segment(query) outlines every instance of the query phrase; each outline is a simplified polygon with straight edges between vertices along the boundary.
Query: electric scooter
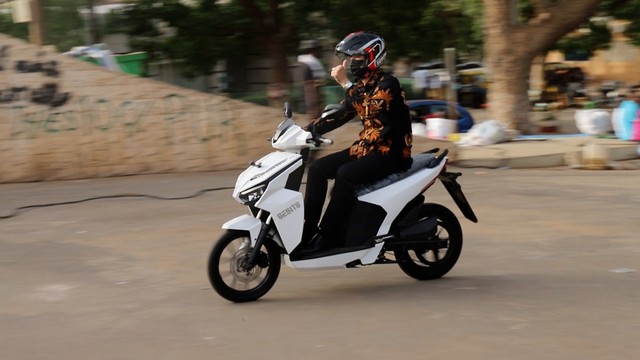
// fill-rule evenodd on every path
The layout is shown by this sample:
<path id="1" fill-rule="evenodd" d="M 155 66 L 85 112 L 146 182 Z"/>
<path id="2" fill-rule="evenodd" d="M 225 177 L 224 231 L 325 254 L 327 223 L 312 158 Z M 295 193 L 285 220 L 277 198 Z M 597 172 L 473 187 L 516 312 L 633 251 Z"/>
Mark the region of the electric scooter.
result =
<path id="1" fill-rule="evenodd" d="M 317 253 L 307 254 L 300 250 L 306 245 L 302 242 L 304 215 L 303 194 L 300 189 L 310 149 L 330 145 L 332 141 L 305 130 L 294 122 L 291 108 L 285 103 L 284 116 L 270 141 L 275 151 L 253 162 L 238 176 L 232 197 L 248 208 L 248 213 L 230 220 L 222 225 L 224 232 L 214 244 L 208 259 L 208 277 L 213 288 L 222 297 L 233 302 L 245 302 L 257 300 L 270 290 L 278 278 L 282 264 L 298 269 L 320 269 L 353 268 L 375 264 L 396 264 L 409 276 L 419 280 L 437 279 L 448 273 L 456 263 L 461 253 L 463 241 L 462 229 L 454 213 L 442 205 L 425 201 L 424 193 L 439 179 L 465 217 L 474 223 L 478 221 L 457 180 L 461 174 L 446 171 L 447 152 L 436 149 L 414 156 L 412 166 L 409 170 L 391 175 L 381 180 L 359 187 L 356 191 L 357 200 L 349 219 L 344 242 L 341 246 Z M 326 119 L 335 118 L 344 110 L 340 105 L 328 105 L 321 116 Z"/>

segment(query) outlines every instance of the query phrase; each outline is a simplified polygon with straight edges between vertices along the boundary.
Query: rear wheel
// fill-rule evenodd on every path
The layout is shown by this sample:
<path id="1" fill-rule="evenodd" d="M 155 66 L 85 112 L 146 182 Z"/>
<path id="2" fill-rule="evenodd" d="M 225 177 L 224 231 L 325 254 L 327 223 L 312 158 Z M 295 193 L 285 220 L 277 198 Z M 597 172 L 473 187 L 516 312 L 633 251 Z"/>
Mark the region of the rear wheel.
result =
<path id="1" fill-rule="evenodd" d="M 254 301 L 266 294 L 273 286 L 278 278 L 281 266 L 281 258 L 279 248 L 273 241 L 265 241 L 261 247 L 258 259 L 253 267 L 245 268 L 252 249 L 248 232 L 242 231 L 229 230 L 220 238 L 212 248 L 208 263 L 208 274 L 210 283 L 216 292 L 225 299 L 235 302 L 243 302 Z"/>
<path id="2" fill-rule="evenodd" d="M 439 278 L 443 276 L 451 270 L 457 261 L 461 253 L 463 240 L 462 231 L 459 222 L 454 214 L 450 210 L 443 206 L 438 204 L 424 204 L 420 212 L 420 218 L 437 217 L 437 228 L 435 232 L 434 246 L 427 249 L 422 248 L 418 249 L 413 249 L 409 247 L 394 251 L 395 256 L 399 266 L 407 275 L 419 280 L 429 280 Z"/>

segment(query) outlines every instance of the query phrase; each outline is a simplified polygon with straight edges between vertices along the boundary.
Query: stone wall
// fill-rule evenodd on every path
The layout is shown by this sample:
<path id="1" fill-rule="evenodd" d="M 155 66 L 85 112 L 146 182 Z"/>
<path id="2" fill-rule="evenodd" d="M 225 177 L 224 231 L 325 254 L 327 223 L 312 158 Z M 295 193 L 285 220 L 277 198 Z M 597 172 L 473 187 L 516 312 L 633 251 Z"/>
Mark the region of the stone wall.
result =
<path id="1" fill-rule="evenodd" d="M 0 183 L 90 178 L 139 174 L 244 169 L 252 161 L 256 160 L 272 150 L 268 140 L 283 116 L 281 107 L 264 107 L 171 85 L 166 83 L 107 70 L 98 66 L 0 34 Z M 327 135 L 334 140 L 334 145 L 320 151 L 320 155 L 347 147 L 356 139 L 362 127 L 359 121 L 345 125 Z M 450 149 L 450 159 L 455 159 L 455 147 L 452 143 L 414 136 L 414 154 L 436 147 Z M 306 116 L 296 114 L 295 119 L 301 126 L 309 121 Z"/>
<path id="2" fill-rule="evenodd" d="M 257 106 L 220 96 L 197 92 L 159 82 L 109 70 L 0 34 L 0 183 L 103 177 L 132 174 L 239 169 L 271 150 L 267 139 L 282 118 L 282 109 Z"/>

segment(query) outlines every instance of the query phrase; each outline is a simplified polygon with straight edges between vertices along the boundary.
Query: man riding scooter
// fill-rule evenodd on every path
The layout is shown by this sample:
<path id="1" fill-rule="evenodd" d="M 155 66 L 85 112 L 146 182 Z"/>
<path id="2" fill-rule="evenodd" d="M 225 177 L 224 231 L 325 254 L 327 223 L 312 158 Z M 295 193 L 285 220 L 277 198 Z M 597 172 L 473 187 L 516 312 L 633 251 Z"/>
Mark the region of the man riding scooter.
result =
<path id="1" fill-rule="evenodd" d="M 411 151 L 412 144 L 411 121 L 403 90 L 397 78 L 382 71 L 381 66 L 386 58 L 386 47 L 383 38 L 370 32 L 355 32 L 347 36 L 336 45 L 335 53 L 343 62 L 331 69 L 331 75 L 345 90 L 345 99 L 342 103 L 347 107 L 343 115 L 336 119 L 316 119 L 305 128 L 310 132 L 320 135 L 338 128 L 357 115 L 363 123 L 363 129 L 359 134 L 359 138 L 348 148 L 314 161 L 309 167 L 305 197 L 305 221 L 303 235 L 303 240 L 309 244 L 302 250 L 303 254 L 316 253 L 343 244 L 343 226 L 356 199 L 354 192 L 356 186 L 383 178 L 393 173 L 407 170 L 412 164 Z M 320 219 L 330 179 L 335 179 L 329 203 L 320 223 Z M 355 80 L 350 82 L 348 74 Z"/>

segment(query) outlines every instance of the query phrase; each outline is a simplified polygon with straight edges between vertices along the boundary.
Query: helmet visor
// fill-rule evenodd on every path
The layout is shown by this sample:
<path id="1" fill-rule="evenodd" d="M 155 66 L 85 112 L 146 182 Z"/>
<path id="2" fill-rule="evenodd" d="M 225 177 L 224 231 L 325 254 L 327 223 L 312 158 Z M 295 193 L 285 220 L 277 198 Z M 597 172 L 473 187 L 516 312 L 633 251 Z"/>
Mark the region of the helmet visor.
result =
<path id="1" fill-rule="evenodd" d="M 351 57 L 351 55 L 349 55 L 343 52 L 336 51 L 335 55 L 337 56 L 340 61 L 349 60 Z"/>

